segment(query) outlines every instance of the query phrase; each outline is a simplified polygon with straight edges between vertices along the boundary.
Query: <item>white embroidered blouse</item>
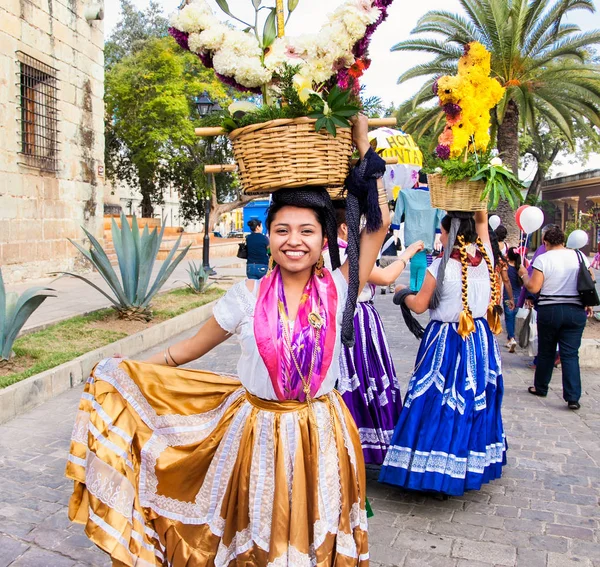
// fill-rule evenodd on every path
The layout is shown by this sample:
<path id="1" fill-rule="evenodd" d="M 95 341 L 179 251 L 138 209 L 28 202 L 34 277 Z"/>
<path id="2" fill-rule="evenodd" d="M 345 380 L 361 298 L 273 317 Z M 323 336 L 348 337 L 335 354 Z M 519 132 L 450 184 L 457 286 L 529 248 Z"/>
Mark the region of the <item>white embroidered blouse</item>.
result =
<path id="1" fill-rule="evenodd" d="M 254 313 L 259 285 L 257 280 L 253 291 L 249 291 L 246 284 L 246 279 L 234 285 L 217 303 L 214 308 L 213 314 L 220 327 L 232 334 L 236 335 L 241 347 L 241 354 L 237 367 L 238 377 L 245 388 L 255 396 L 268 400 L 277 400 L 268 372 L 258 350 L 254 333 Z M 347 295 L 348 285 L 344 276 L 338 269 L 332 273 L 338 296 L 335 346 L 331 364 L 325 379 L 317 393 L 317 397 L 327 394 L 334 389 L 340 374 L 339 361 L 341 346 L 341 326 Z"/>
<path id="2" fill-rule="evenodd" d="M 450 258 L 446 266 L 444 282 L 441 300 L 437 308 L 430 310 L 430 318 L 437 321 L 448 322 L 458 322 L 462 308 L 462 296 L 461 263 L 457 260 Z M 491 292 L 489 273 L 486 263 L 483 259 L 477 267 L 468 266 L 468 303 L 474 318 L 485 317 L 490 300 Z M 442 258 L 437 258 L 427 270 L 436 278 Z M 491 247 L 484 245 L 493 265 L 493 253 Z"/>

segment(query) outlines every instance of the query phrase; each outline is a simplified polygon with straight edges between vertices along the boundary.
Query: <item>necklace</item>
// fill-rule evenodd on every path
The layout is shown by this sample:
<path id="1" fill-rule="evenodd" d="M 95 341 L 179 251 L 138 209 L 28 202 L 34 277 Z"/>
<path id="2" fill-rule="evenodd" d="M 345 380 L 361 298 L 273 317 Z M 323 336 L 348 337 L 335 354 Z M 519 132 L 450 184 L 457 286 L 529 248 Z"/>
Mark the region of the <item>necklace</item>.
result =
<path id="1" fill-rule="evenodd" d="M 282 320 L 283 334 L 285 344 L 289 352 L 296 369 L 301 378 L 306 399 L 309 411 L 309 418 L 313 423 L 314 427 L 319 431 L 319 427 L 314 410 L 314 400 L 311 394 L 311 381 L 317 354 L 320 350 L 319 342 L 321 332 L 324 322 L 320 314 L 315 311 L 311 312 L 308 317 L 309 323 L 315 330 L 315 345 L 313 349 L 308 375 L 305 377 L 302 371 L 299 363 L 293 351 L 289 327 L 289 320 L 283 302 L 279 300 L 278 305 L 279 313 Z M 329 417 L 331 432 L 327 439 L 327 443 L 324 447 L 320 447 L 321 452 L 328 450 L 332 441 L 335 437 L 335 421 L 333 416 L 332 407 L 329 407 Z"/>
<path id="2" fill-rule="evenodd" d="M 311 312 L 308 318 L 311 325 L 315 330 L 315 345 L 313 349 L 308 375 L 305 377 L 302 371 L 299 363 L 293 350 L 290 334 L 289 324 L 289 320 L 285 311 L 285 307 L 282 301 L 278 301 L 279 312 L 282 319 L 283 334 L 285 342 L 293 362 L 303 383 L 303 389 L 308 403 L 311 404 L 313 399 L 310 392 L 311 380 L 316 360 L 317 354 L 320 349 L 319 343 L 321 330 L 323 325 L 323 321 L 320 315 L 315 312 Z"/>

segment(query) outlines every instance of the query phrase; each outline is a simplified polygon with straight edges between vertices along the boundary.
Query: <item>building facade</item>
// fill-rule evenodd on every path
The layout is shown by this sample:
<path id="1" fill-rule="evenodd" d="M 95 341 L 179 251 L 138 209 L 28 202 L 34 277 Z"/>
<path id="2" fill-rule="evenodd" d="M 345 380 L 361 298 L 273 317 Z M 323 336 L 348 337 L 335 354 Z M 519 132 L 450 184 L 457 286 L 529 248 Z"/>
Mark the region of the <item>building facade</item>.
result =
<path id="1" fill-rule="evenodd" d="M 83 227 L 98 238 L 102 239 L 104 183 L 104 95 L 103 25 L 98 4 L 95 10 L 81 0 L 1 0 L 0 5 L 0 162 L 0 264 L 5 283 L 46 276 L 53 272 L 83 269 L 82 257 L 68 239 L 85 242 Z"/>
<path id="2" fill-rule="evenodd" d="M 600 169 L 595 169 L 568 176 L 559 177 L 545 181 L 542 186 L 541 198 L 545 209 L 545 221 L 559 225 L 563 230 L 572 228 L 576 222 L 588 231 L 589 244 L 582 250 L 587 253 L 599 251 L 600 233 Z"/>

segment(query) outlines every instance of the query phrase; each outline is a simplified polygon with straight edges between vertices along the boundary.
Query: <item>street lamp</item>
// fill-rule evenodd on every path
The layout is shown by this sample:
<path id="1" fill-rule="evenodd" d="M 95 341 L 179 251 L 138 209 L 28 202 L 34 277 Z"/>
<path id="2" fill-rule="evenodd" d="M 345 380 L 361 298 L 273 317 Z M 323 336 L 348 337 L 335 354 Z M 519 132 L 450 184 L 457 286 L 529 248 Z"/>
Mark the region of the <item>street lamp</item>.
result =
<path id="1" fill-rule="evenodd" d="M 216 190 L 214 174 L 209 174 L 209 192 L 205 200 L 204 214 L 205 214 L 204 226 L 203 249 L 203 257 L 202 264 L 204 271 L 210 275 L 215 275 L 216 271 L 210 267 L 209 256 L 210 245 L 209 226 L 211 201 L 210 196 L 212 190 Z M 212 102 L 206 91 L 201 95 L 196 97 L 194 102 L 201 119 L 214 112 L 222 110 L 221 106 L 216 102 Z M 212 161 L 212 138 L 210 136 L 207 142 L 207 150 L 206 155 L 209 161 Z"/>
<path id="2" fill-rule="evenodd" d="M 196 97 L 194 102 L 196 106 L 198 112 L 201 118 L 206 117 L 211 111 L 213 107 L 213 102 L 208 96 L 206 91 L 201 95 Z"/>

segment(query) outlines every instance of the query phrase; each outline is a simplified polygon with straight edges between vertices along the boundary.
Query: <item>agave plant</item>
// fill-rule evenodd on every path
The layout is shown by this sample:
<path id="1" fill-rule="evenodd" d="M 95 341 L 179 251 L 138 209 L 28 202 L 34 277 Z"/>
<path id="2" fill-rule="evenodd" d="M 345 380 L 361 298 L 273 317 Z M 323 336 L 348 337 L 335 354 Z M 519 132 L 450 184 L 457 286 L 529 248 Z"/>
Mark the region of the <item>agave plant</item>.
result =
<path id="1" fill-rule="evenodd" d="M 190 277 L 190 282 L 185 282 L 188 287 L 196 293 L 201 294 L 203 292 L 215 282 L 208 283 L 209 274 L 200 264 L 196 265 L 194 261 L 189 261 L 187 271 Z"/>
<path id="2" fill-rule="evenodd" d="M 112 295 L 101 289 L 87 278 L 73 273 L 61 272 L 82 280 L 107 297 L 122 319 L 150 320 L 151 316 L 150 305 L 151 301 L 184 257 L 191 245 L 187 246 L 176 255 L 181 239 L 181 235 L 160 268 L 152 284 L 150 282 L 154 264 L 163 237 L 164 225 L 158 233 L 156 227 L 150 233 L 146 225 L 141 236 L 136 216 L 133 216 L 131 228 L 122 212 L 120 229 L 113 218 L 111 231 L 120 271 L 120 281 L 110 262 L 104 249 L 94 236 L 82 227 L 91 244 L 89 251 L 71 239 L 71 242 L 94 266 L 112 291 Z"/>
<path id="3" fill-rule="evenodd" d="M 28 289 L 20 296 L 15 292 L 6 292 L 1 271 L 0 269 L 0 362 L 9 360 L 14 354 L 12 348 L 19 332 L 27 320 L 47 297 L 56 297 L 55 290 L 43 287 L 33 287 Z"/>

